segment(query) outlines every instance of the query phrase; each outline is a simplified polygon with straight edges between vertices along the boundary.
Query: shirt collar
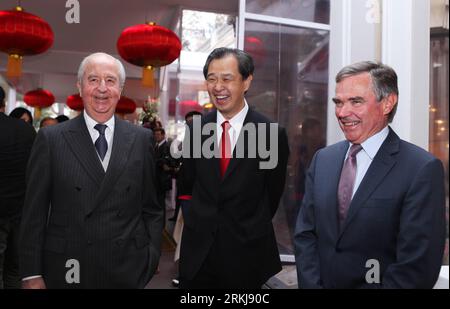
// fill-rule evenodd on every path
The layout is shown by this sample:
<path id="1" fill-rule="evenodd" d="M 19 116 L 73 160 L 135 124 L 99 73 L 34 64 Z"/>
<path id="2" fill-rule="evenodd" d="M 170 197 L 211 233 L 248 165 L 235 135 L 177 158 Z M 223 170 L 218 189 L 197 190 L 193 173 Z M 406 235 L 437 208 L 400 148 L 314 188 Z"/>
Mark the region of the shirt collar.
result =
<path id="1" fill-rule="evenodd" d="M 244 106 L 242 110 L 232 118 L 228 120 L 232 128 L 242 127 L 246 116 L 249 109 L 249 107 L 245 99 L 244 100 Z M 217 123 L 219 126 L 225 121 L 226 121 L 225 117 L 219 112 L 221 111 L 217 111 Z"/>
<path id="2" fill-rule="evenodd" d="M 83 112 L 83 114 L 87 127 L 92 130 L 98 122 L 96 121 L 92 118 L 85 112 Z M 114 129 L 115 122 L 115 118 L 113 115 L 109 120 L 104 123 L 104 124 L 108 126 L 106 127 L 112 130 Z"/>
<path id="3" fill-rule="evenodd" d="M 387 125 L 386 127 L 374 135 L 369 138 L 361 144 L 362 147 L 367 154 L 370 158 L 372 161 L 375 156 L 383 143 L 387 137 L 389 133 L 389 129 Z"/>

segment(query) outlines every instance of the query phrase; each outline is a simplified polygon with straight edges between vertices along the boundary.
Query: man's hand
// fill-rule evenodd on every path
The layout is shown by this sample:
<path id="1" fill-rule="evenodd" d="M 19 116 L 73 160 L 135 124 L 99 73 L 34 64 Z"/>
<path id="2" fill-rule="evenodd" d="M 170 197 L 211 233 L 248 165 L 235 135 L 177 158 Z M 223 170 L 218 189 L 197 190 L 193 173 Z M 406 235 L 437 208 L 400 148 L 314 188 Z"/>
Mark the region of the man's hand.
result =
<path id="1" fill-rule="evenodd" d="M 39 278 L 35 278 L 22 281 L 22 288 L 25 289 L 46 289 L 46 286 L 43 278 L 41 277 L 37 277 Z"/>

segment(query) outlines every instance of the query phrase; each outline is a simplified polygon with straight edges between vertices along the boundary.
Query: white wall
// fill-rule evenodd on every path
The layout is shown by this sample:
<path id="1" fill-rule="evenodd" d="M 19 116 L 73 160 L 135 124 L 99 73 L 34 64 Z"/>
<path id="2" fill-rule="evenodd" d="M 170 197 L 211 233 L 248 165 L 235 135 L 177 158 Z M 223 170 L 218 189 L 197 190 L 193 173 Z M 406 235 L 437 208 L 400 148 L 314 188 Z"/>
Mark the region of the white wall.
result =
<path id="1" fill-rule="evenodd" d="M 335 84 L 334 79 L 337 72 L 344 66 L 362 60 L 376 60 L 381 61 L 393 67 L 399 76 L 399 88 L 400 96 L 397 114 L 392 125 L 400 137 L 424 148 L 428 149 L 429 97 L 429 50 L 430 4 L 429 0 L 364 0 L 331 1 L 331 32 L 330 51 L 329 104 L 327 137 L 328 145 L 344 139 L 334 115 L 334 105 L 331 100 L 334 95 Z"/>
<path id="2" fill-rule="evenodd" d="M 330 40 L 329 79 L 329 96 L 327 135 L 327 143 L 332 144 L 345 138 L 340 129 L 334 114 L 334 104 L 331 100 L 335 94 L 335 77 L 341 68 L 345 66 L 359 61 L 368 60 L 381 60 L 381 45 L 380 34 L 381 30 L 380 15 L 380 8 L 377 1 L 367 1 L 371 6 L 367 7 L 365 1 L 357 0 L 344 0 L 340 1 L 331 1 L 330 27 L 331 25 Z"/>

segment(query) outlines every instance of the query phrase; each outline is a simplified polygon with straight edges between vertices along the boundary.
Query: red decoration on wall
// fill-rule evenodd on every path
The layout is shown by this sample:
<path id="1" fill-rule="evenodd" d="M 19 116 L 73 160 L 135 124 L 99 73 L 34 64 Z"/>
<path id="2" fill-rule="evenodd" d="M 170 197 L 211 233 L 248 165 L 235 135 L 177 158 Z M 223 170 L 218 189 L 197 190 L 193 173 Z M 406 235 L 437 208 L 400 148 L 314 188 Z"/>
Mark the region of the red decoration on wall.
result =
<path id="1" fill-rule="evenodd" d="M 54 39 L 53 31 L 47 22 L 38 16 L 25 12 L 19 5 L 14 10 L 4 11 L 0 11 L 0 51 L 7 53 L 9 56 L 8 60 L 7 73 L 7 77 L 19 77 L 21 74 L 21 65 L 23 56 L 39 54 L 44 52 L 52 46 Z"/>
<path id="2" fill-rule="evenodd" d="M 55 101 L 55 97 L 54 96 L 50 91 L 43 89 L 40 88 L 38 89 L 27 92 L 24 96 L 24 102 L 28 105 L 35 108 L 34 113 L 34 117 L 35 119 L 39 119 L 41 115 L 41 109 L 47 107 L 51 106 Z"/>
<path id="3" fill-rule="evenodd" d="M 73 110 L 78 111 L 80 111 L 84 109 L 84 106 L 83 101 L 79 94 L 74 94 L 67 97 L 66 102 L 67 106 Z"/>
<path id="4" fill-rule="evenodd" d="M 181 42 L 177 35 L 171 30 L 153 23 L 149 23 L 132 26 L 124 29 L 117 41 L 117 49 L 121 57 L 126 61 L 132 64 L 143 67 L 143 84 L 150 87 L 154 87 L 153 68 L 167 65 L 171 63 L 179 57 L 181 49 Z"/>
<path id="5" fill-rule="evenodd" d="M 136 108 L 136 103 L 131 99 L 127 97 L 123 96 L 122 95 L 116 107 L 116 113 L 123 114 L 130 114 L 135 112 Z"/>
<path id="6" fill-rule="evenodd" d="M 43 108 L 51 106 L 55 101 L 55 97 L 54 96 L 50 91 L 43 89 L 35 89 L 37 90 L 30 91 L 25 94 L 24 98 L 24 102 L 28 105 L 32 107 L 39 108 Z"/>
<path id="7" fill-rule="evenodd" d="M 244 50 L 249 53 L 252 57 L 254 61 L 255 66 L 257 67 L 262 66 L 266 57 L 266 50 L 260 38 L 253 36 L 249 36 L 245 38 L 244 46 Z"/>

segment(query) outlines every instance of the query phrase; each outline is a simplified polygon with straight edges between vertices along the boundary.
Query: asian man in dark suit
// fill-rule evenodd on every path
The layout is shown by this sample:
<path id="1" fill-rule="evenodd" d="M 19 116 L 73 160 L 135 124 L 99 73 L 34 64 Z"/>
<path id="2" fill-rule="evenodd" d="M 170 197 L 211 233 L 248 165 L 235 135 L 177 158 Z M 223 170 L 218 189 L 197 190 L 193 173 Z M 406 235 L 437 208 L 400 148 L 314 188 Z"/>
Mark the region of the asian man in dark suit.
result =
<path id="1" fill-rule="evenodd" d="M 120 61 L 105 53 L 95 53 L 85 58 L 81 63 L 78 74 L 78 86 L 85 108 L 81 115 L 72 120 L 40 130 L 36 139 L 28 166 L 27 189 L 20 238 L 20 268 L 24 288 L 143 288 L 151 278 L 158 264 L 163 224 L 163 210 L 156 200 L 152 136 L 150 131 L 130 124 L 113 115 L 125 81 L 125 71 Z"/>
<path id="2" fill-rule="evenodd" d="M 443 256 L 445 237 L 445 202 L 444 175 L 442 163 L 428 152 L 399 138 L 387 124 L 393 120 L 396 110 L 398 98 L 397 75 L 393 69 L 383 64 L 372 62 L 361 62 L 343 68 L 336 76 L 335 114 L 347 140 L 320 150 L 316 153 L 307 175 L 306 192 L 296 225 L 295 242 L 298 281 L 301 288 L 432 288 L 438 277 Z"/>
<path id="3" fill-rule="evenodd" d="M 210 113 L 201 119 L 195 116 L 183 143 L 183 151 L 188 150 L 192 156 L 183 154 L 183 166 L 182 170 L 183 190 L 179 195 L 191 195 L 191 202 L 183 208 L 184 224 L 180 253 L 180 288 L 259 288 L 272 276 L 281 270 L 279 254 L 271 220 L 276 212 L 284 188 L 287 162 L 289 151 L 285 130 L 275 126 L 274 136 L 269 134 L 272 122 L 249 107 L 244 98 L 253 78 L 254 65 L 251 57 L 241 50 L 225 48 L 217 48 L 209 55 L 204 67 L 204 74 L 210 98 L 217 110 Z M 258 154 L 254 156 L 250 155 L 253 151 L 257 152 L 255 138 L 259 141 L 263 140 L 263 136 L 267 138 L 265 146 L 270 144 L 276 163 L 268 168 L 262 167 L 264 158 Z M 195 144 L 200 138 L 204 149 L 198 158 L 193 152 L 200 150 L 201 146 Z M 219 156 L 211 156 L 205 152 L 218 150 Z M 211 148 L 206 146 L 211 139 L 218 147 Z M 251 133 L 246 129 L 252 126 L 257 129 Z M 202 130 L 208 131 L 205 135 L 197 134 Z"/>

